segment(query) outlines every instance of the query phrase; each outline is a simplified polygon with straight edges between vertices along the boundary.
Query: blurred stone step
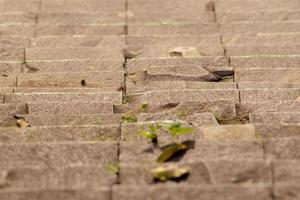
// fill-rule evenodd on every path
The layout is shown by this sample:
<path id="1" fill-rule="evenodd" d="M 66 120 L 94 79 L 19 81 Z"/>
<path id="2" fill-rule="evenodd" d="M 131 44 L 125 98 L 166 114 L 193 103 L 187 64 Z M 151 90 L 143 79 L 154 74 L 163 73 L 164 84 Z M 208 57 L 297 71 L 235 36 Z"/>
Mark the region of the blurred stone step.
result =
<path id="1" fill-rule="evenodd" d="M 45 114 L 41 112 L 39 115 L 32 114 L 34 115 L 27 114 L 23 115 L 21 114 L 17 114 L 18 118 L 23 118 L 29 123 L 31 127 L 40 126 L 94 126 L 99 125 L 118 124 L 120 123 L 122 116 L 119 114 L 83 114 L 82 112 L 76 115 L 72 114 L 56 115 L 58 114 Z M 13 126 L 17 126 L 17 122 L 16 124 L 17 119 L 12 116 L 6 115 L 0 115 L 0 126 L 9 127 Z"/>
<path id="2" fill-rule="evenodd" d="M 69 12 L 69 10 L 65 12 L 58 11 L 56 10 L 52 10 L 54 11 L 39 13 L 39 16 L 38 14 L 40 24 L 53 24 L 78 25 L 83 24 L 81 25 L 94 24 L 119 24 L 124 23 L 125 25 L 125 15 L 122 11 L 118 12 L 106 12 L 108 11 L 95 13 L 93 12 Z M 63 7 L 62 7 L 58 9 L 63 9 Z"/>
<path id="3" fill-rule="evenodd" d="M 299 68 L 300 59 L 300 55 L 258 55 L 256 56 L 231 56 L 230 59 L 230 66 L 236 68 Z"/>
<path id="4" fill-rule="evenodd" d="M 239 94 L 238 90 L 234 89 L 214 89 L 210 90 L 204 89 L 203 90 L 199 89 L 187 89 L 185 90 L 174 90 L 170 91 L 166 90 L 157 91 L 153 91 L 142 93 L 133 94 L 128 96 L 129 100 L 129 103 L 140 103 L 145 102 L 149 104 L 158 104 L 182 102 L 205 102 L 223 100 L 231 100 L 237 102 L 239 102 Z"/>
<path id="5" fill-rule="evenodd" d="M 128 30 L 128 34 L 131 35 L 184 35 L 209 34 L 213 34 L 218 33 L 218 31 L 217 24 L 213 23 L 204 24 L 202 23 L 176 23 L 174 24 L 147 24 L 129 25 Z"/>
<path id="6" fill-rule="evenodd" d="M 82 35 L 98 35 L 102 36 L 107 35 L 124 35 L 125 33 L 125 27 L 122 22 L 121 24 L 105 24 L 97 25 L 99 24 L 92 25 L 94 24 L 86 25 L 75 25 L 69 24 L 71 25 L 55 24 L 40 24 L 36 26 L 36 31 L 37 37 L 44 36 L 61 36 Z"/>
<path id="7" fill-rule="evenodd" d="M 299 134 L 300 132 L 300 125 L 299 123 L 295 124 L 287 124 L 279 122 L 278 123 L 274 122 L 275 123 L 265 124 L 254 124 L 256 133 L 259 138 L 268 139 L 272 139 L 272 138 L 276 139 L 285 138 L 295 138 L 300 136 Z"/>
<path id="8" fill-rule="evenodd" d="M 112 59 L 114 58 L 119 59 L 123 58 L 123 54 L 121 50 L 122 49 L 102 48 L 98 48 L 87 47 L 83 48 L 32 48 L 26 49 L 26 61 L 33 62 L 31 61 L 62 60 L 80 60 L 84 59 L 88 60 L 95 59 Z"/>
<path id="9" fill-rule="evenodd" d="M 100 187 L 96 189 L 98 190 L 89 190 L 85 189 L 75 190 L 68 189 L 56 190 L 44 189 L 46 190 L 21 190 L 17 189 L 7 190 L 1 190 L 0 192 L 0 196 L 1 196 L 3 200 L 16 200 L 20 199 L 29 200 L 52 200 L 55 196 L 55 199 L 60 200 L 83 200 L 81 199 L 90 200 L 109 200 L 110 198 L 110 192 L 111 194 L 109 187 Z"/>
<path id="10" fill-rule="evenodd" d="M 226 1 L 218 0 L 215 3 L 217 12 L 218 11 L 225 11 L 229 12 L 236 11 L 243 11 L 244 13 L 256 11 L 262 11 L 260 10 L 267 11 L 271 10 L 273 11 L 277 10 L 282 11 L 288 10 L 288 11 L 292 10 L 299 9 L 299 2 L 296 0 L 291 0 L 287 2 L 284 2 L 280 0 L 268 0 L 264 1 L 256 0 L 230 0 Z"/>
<path id="11" fill-rule="evenodd" d="M 85 12 L 89 13 L 114 12 L 124 11 L 125 9 L 125 1 L 123 0 L 116 0 L 113 2 L 109 0 L 98 1 L 96 0 L 89 0 L 85 1 L 79 0 L 70 1 L 66 0 L 44 0 L 41 9 L 42 12 Z"/>
<path id="12" fill-rule="evenodd" d="M 27 114 L 28 112 L 26 104 L 14 104 L 6 103 L 2 104 L 1 102 L 0 107 L 0 115 L 8 115 L 23 114 Z"/>
<path id="13" fill-rule="evenodd" d="M 274 188 L 274 195 L 276 199 L 281 200 L 288 200 L 290 199 L 295 200 L 300 198 L 299 190 L 300 188 L 297 184 L 276 184 Z"/>
<path id="14" fill-rule="evenodd" d="M 295 55 L 300 54 L 300 45 L 297 44 L 293 45 L 286 45 L 288 46 L 283 45 L 269 44 L 271 45 L 251 46 L 242 46 L 244 45 L 238 46 L 227 46 L 226 49 L 227 55 L 232 56 L 243 56 L 247 55 L 251 56 L 262 55 Z"/>
<path id="15" fill-rule="evenodd" d="M 215 67 L 228 67 L 229 65 L 229 59 L 223 56 L 201 56 L 203 57 L 195 58 L 182 58 L 174 57 L 170 58 L 166 57 L 162 58 L 155 58 L 133 59 L 127 60 L 127 67 L 128 73 L 133 73 L 137 72 L 142 71 L 151 67 L 152 66 L 161 66 L 172 65 L 183 66 L 190 65 L 195 66 L 208 67 L 208 68 L 212 66 Z"/>
<path id="16" fill-rule="evenodd" d="M 117 70 L 115 71 L 123 70 L 124 59 L 122 58 L 123 59 L 104 60 L 106 59 L 96 60 L 71 60 L 65 61 L 67 60 L 55 61 L 44 61 L 26 62 L 25 66 L 24 67 L 24 72 L 29 73 L 33 73 L 37 72 L 42 73 L 68 72 L 78 72 L 99 71 L 106 71 L 113 70 L 111 71 Z"/>
<path id="17" fill-rule="evenodd" d="M 183 163 L 189 161 L 195 162 L 201 160 L 229 159 L 233 160 L 242 159 L 256 159 L 263 160 L 263 149 L 262 142 L 256 141 L 247 140 L 243 140 L 237 141 L 238 140 L 224 141 L 209 141 L 197 140 L 193 149 L 188 150 L 178 163 Z M 137 163 L 146 163 L 153 162 L 157 159 L 161 152 L 157 149 L 153 149 L 153 145 L 149 143 L 141 142 L 122 142 L 120 145 L 120 163 L 128 163 L 132 164 Z M 288 149 L 292 149 L 292 147 Z"/>
<path id="18" fill-rule="evenodd" d="M 41 102 L 37 101 L 35 102 L 27 103 L 27 110 L 29 114 L 38 115 L 66 115 L 93 114 L 97 115 L 104 114 L 112 114 L 113 112 L 113 106 L 110 101 L 106 103 L 94 101 L 86 101 L 86 102 L 81 99 L 74 102 L 68 102 L 69 100 L 65 102 L 59 101 L 50 102 L 46 100 L 43 100 L 46 102 Z"/>
<path id="19" fill-rule="evenodd" d="M 255 82 L 266 81 L 272 82 L 272 81 L 277 83 L 280 82 L 289 82 L 287 83 L 296 82 L 300 82 L 300 68 L 239 68 L 234 70 L 235 80 L 236 81 L 251 81 Z"/>
<path id="20" fill-rule="evenodd" d="M 27 24 L 6 24 L 8 25 L 3 24 L 1 25 L 0 26 L 0 34 L 3 36 L 10 36 L 27 37 L 34 37 L 35 33 L 35 25 Z"/>
<path id="21" fill-rule="evenodd" d="M 265 158 L 268 159 L 274 159 L 293 160 L 299 160 L 300 158 L 300 150 L 299 146 L 300 142 L 300 138 L 298 137 L 291 137 L 289 138 L 282 138 L 270 139 L 266 139 L 264 142 L 264 150 Z"/>
<path id="22" fill-rule="evenodd" d="M 28 12 L 37 13 L 39 10 L 39 0 L 28 0 L 24 5 L 22 0 L 1 0 L 0 3 L 0 11 L 1 13 L 8 12 Z"/>
<path id="23" fill-rule="evenodd" d="M 5 88 L 12 87 L 16 87 L 17 82 L 17 78 L 16 75 L 11 75 L 7 77 L 6 75 L 8 74 L 4 72 L 3 74 L 2 72 L 2 77 L 0 74 L 0 85 L 3 87 L 7 87 Z M 4 92 L 6 92 L 5 90 Z"/>
<path id="24" fill-rule="evenodd" d="M 5 36 L 0 38 L 0 43 L 1 47 L 10 48 L 26 48 L 30 47 L 30 39 L 25 37 L 15 37 Z"/>
<path id="25" fill-rule="evenodd" d="M 204 113 L 208 112 L 216 114 L 221 119 L 232 119 L 236 117 L 236 113 L 235 102 L 231 100 L 220 100 L 216 101 L 211 101 L 203 102 L 199 101 L 191 102 L 169 103 L 161 104 L 150 104 L 146 102 L 142 102 L 139 104 L 130 104 L 114 105 L 114 113 L 131 113 L 129 112 L 138 113 L 156 113 L 169 112 L 173 113 L 186 114 L 190 115 L 198 113 Z"/>
<path id="26" fill-rule="evenodd" d="M 250 89 L 263 88 L 267 89 L 268 88 L 300 88 L 300 82 L 281 82 L 265 81 L 259 82 L 243 81 L 238 83 L 238 88 L 241 89 Z M 271 69 L 273 70 L 269 70 L 269 73 L 273 72 L 271 71 L 276 71 L 276 69 Z"/>
<path id="27" fill-rule="evenodd" d="M 297 185 L 300 179 L 300 175 L 299 160 L 276 160 L 272 162 L 274 173 L 274 177 L 275 185 L 286 184 L 293 184 Z"/>
<path id="28" fill-rule="evenodd" d="M 51 93 L 61 93 L 59 92 L 68 93 L 90 93 L 103 92 L 107 92 L 111 90 L 110 88 L 99 88 L 73 87 L 46 87 L 48 88 L 42 87 L 17 87 L 13 88 L 13 90 L 14 93 L 44 93 L 42 92 Z"/>
<path id="29" fill-rule="evenodd" d="M 68 101 L 72 101 L 78 105 L 85 106 L 86 106 L 86 104 L 95 102 L 102 103 L 109 103 L 119 105 L 117 104 L 122 104 L 122 92 L 108 92 L 86 93 L 67 93 L 69 92 L 63 93 L 64 92 L 50 93 L 44 92 L 42 93 L 13 93 L 9 94 L 9 93 L 5 94 L 4 99 L 4 103 L 28 103 L 32 102 L 41 103 L 49 103 L 54 102 L 67 103 Z"/>
<path id="30" fill-rule="evenodd" d="M 22 64 L 20 63 L 0 63 L 0 76 L 2 80 L 5 80 L 6 77 L 14 76 L 13 77 L 18 74 L 21 73 L 22 68 Z M 1 84 L 1 87 L 5 86 Z"/>
<path id="31" fill-rule="evenodd" d="M 212 199 L 219 200 L 226 199 L 238 200 L 242 198 L 246 200 L 252 200 L 254 195 L 257 200 L 272 200 L 270 193 L 271 189 L 269 185 L 259 185 L 237 186 L 221 185 L 223 186 L 205 186 L 185 184 L 156 184 L 158 185 L 142 186 L 131 185 L 127 186 L 113 186 L 113 200 L 123 200 L 127 199 L 136 200 L 148 198 L 155 199 L 165 200 L 169 199 L 180 200 L 196 200 L 200 197 L 206 199 Z"/>
<path id="32" fill-rule="evenodd" d="M 49 48 L 68 47 L 99 47 L 118 48 L 124 48 L 125 46 L 125 38 L 121 36 L 105 36 L 101 37 L 97 36 L 54 36 L 52 37 L 48 36 L 44 36 L 46 37 L 41 37 L 32 39 L 31 44 L 32 42 L 32 47 L 42 48 L 45 47 Z"/>
<path id="33" fill-rule="evenodd" d="M 263 184 L 271 184 L 271 167 L 270 163 L 262 160 L 248 160 L 247 158 L 240 160 L 229 160 L 225 159 L 219 160 L 207 160 L 196 162 L 187 162 L 181 163 L 176 166 L 189 169 L 189 175 L 184 181 L 185 184 L 192 184 L 205 186 L 214 185 L 240 185 Z M 120 175 L 120 179 L 123 185 L 149 185 L 154 183 L 154 179 L 151 173 L 151 169 L 153 169 L 159 166 L 164 166 L 166 167 L 174 165 L 174 163 L 167 163 L 160 165 L 154 163 L 144 164 L 131 164 L 127 164 L 121 165 Z"/>
<path id="34" fill-rule="evenodd" d="M 272 22 L 256 22 L 246 21 L 244 22 L 233 22 L 229 23 L 221 24 L 221 32 L 222 34 L 245 33 L 278 33 L 278 32 L 282 33 L 286 33 L 290 32 L 291 33 L 295 32 L 299 32 L 299 22 L 295 21 Z"/>
<path id="35" fill-rule="evenodd" d="M 299 123 L 300 125 L 300 112 L 264 112 L 262 113 L 251 113 L 250 116 L 250 122 L 253 123 L 257 123 L 270 124 L 275 123 L 273 124 L 281 123 L 285 123 L 290 124 L 288 123 L 294 124 Z"/>
<path id="36" fill-rule="evenodd" d="M 181 90 L 188 89 L 235 89 L 237 88 L 236 83 L 230 82 L 207 82 L 187 81 L 147 81 L 135 82 L 135 80 L 134 79 L 130 79 L 130 76 L 129 76 L 126 83 L 127 89 L 128 90 L 126 90 L 128 94 L 134 93 L 138 93 L 157 90 L 174 90 L 183 89 Z"/>
<path id="37" fill-rule="evenodd" d="M 10 62 L 19 63 L 23 63 L 24 61 L 24 49 L 20 48 L 9 48 L 1 47 L 0 50 L 0 63 L 12 63 Z"/>
<path id="38" fill-rule="evenodd" d="M 0 24 L 8 25 L 21 24 L 34 24 L 35 22 L 36 14 L 32 13 L 14 12 L 1 12 L 0 17 Z"/>
<path id="39" fill-rule="evenodd" d="M 75 165 L 103 165 L 117 162 L 118 157 L 117 152 L 118 152 L 118 148 L 116 143 L 101 142 L 80 142 L 82 143 L 73 142 L 71 143 L 68 142 L 64 143 L 44 143 L 36 144 L 38 143 L 20 144 L 0 144 L 0 164 L 2 168 L 15 167 L 31 166 L 38 167 L 57 167 Z"/>
<path id="40" fill-rule="evenodd" d="M 4 144 L 17 143 L 30 143 L 61 142 L 90 142 L 113 141 L 118 141 L 120 138 L 120 128 L 119 124 L 114 125 L 113 124 L 105 126 L 90 125 L 84 126 L 51 126 L 29 127 L 25 128 L 5 127 L 0 128 L 1 131 L 0 136 L 0 143 Z"/>
<path id="41" fill-rule="evenodd" d="M 192 129 L 191 133 L 179 137 L 182 140 L 198 139 L 202 141 L 241 141 L 246 140 L 253 141 L 258 141 L 260 138 L 256 134 L 254 125 L 229 125 L 219 126 L 215 124 L 211 125 L 196 126 L 195 127 L 196 123 L 192 125 L 187 121 L 183 121 L 181 125 L 183 127 L 188 127 Z M 173 121 L 157 120 L 158 121 L 143 122 L 126 124 L 122 124 L 121 136 L 123 141 L 128 141 L 132 142 L 141 141 L 147 141 L 143 137 L 138 134 L 143 130 L 148 131 L 149 127 L 157 125 L 164 125 L 168 127 L 172 126 Z M 158 136 L 158 140 L 160 145 L 166 145 L 174 140 L 170 135 L 164 128 L 157 129 Z"/>
<path id="42" fill-rule="evenodd" d="M 236 10 L 237 11 L 231 12 L 217 12 L 217 18 L 221 23 L 225 23 L 239 21 L 253 21 L 257 22 L 262 21 L 295 21 L 300 19 L 300 10 L 294 10 L 290 9 L 292 10 L 262 10 L 258 11 L 258 10 L 244 12 Z"/>
<path id="43" fill-rule="evenodd" d="M 240 94 L 241 102 L 274 102 L 291 101 L 295 101 L 300 95 L 300 88 L 290 88 L 286 89 L 244 89 L 240 90 Z"/>
<path id="44" fill-rule="evenodd" d="M 70 190 L 76 190 L 83 189 L 87 188 L 92 190 L 106 186 L 116 183 L 116 175 L 109 171 L 105 169 L 105 166 L 68 166 L 66 167 L 55 168 L 39 167 L 31 167 L 9 168 L 4 168 L 0 169 L 0 172 L 3 180 L 0 184 L 2 189 L 7 190 L 57 190 L 61 189 Z"/>
<path id="45" fill-rule="evenodd" d="M 170 24 L 179 23 L 196 22 L 201 23 L 205 22 L 212 23 L 215 21 L 214 14 L 212 11 L 198 12 L 191 12 L 190 13 L 191 9 L 190 7 L 188 11 L 186 10 L 182 10 L 178 11 L 174 10 L 170 10 L 165 12 L 160 12 L 161 8 L 158 10 L 139 10 L 139 9 L 132 11 L 134 10 L 129 10 L 127 11 L 128 23 L 131 24 L 146 24 L 153 23 L 160 24 L 165 23 Z M 129 4 L 129 9 L 131 9 L 131 4 Z M 131 3 L 135 3 L 137 2 L 133 2 Z"/>
<path id="46" fill-rule="evenodd" d="M 43 87 L 45 88 L 50 87 L 79 87 L 86 88 L 84 87 L 91 88 L 106 88 L 106 90 L 117 91 L 122 85 L 124 81 L 124 71 L 120 70 L 118 71 L 103 71 L 99 72 L 95 71 L 83 72 L 68 72 L 50 73 L 34 73 L 20 74 L 18 80 L 18 87 Z"/>
<path id="47" fill-rule="evenodd" d="M 183 120 L 187 122 L 196 126 L 201 126 L 218 125 L 218 123 L 215 117 L 212 113 L 199 113 L 191 114 L 183 112 L 176 112 L 178 113 L 172 112 L 163 112 L 161 113 L 142 113 L 138 115 L 138 120 L 139 122 L 148 121 L 159 121 L 170 120 L 172 121 Z"/>

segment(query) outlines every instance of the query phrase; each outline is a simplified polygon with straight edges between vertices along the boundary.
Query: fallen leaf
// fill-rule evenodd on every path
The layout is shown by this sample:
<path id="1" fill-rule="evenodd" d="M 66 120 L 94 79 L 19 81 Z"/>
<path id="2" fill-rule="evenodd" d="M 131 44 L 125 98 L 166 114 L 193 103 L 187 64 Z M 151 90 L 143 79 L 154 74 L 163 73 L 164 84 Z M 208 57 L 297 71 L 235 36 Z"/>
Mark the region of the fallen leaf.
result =
<path id="1" fill-rule="evenodd" d="M 187 168 L 180 168 L 176 166 L 172 165 L 171 165 L 167 167 L 159 167 L 151 170 L 151 172 L 153 176 L 154 180 L 164 181 L 178 179 L 184 176 L 189 174 L 189 169 Z"/>
<path id="2" fill-rule="evenodd" d="M 30 125 L 26 119 L 22 117 L 21 116 L 18 120 L 17 118 L 17 126 L 21 128 L 25 128 L 30 127 Z"/>
<path id="3" fill-rule="evenodd" d="M 185 151 L 188 150 L 189 147 L 187 145 L 180 143 L 176 143 L 174 144 L 173 144 L 162 151 L 162 152 L 157 159 L 158 164 L 159 163 L 162 163 L 167 161 L 172 158 L 175 154 L 181 151 Z"/>
<path id="4" fill-rule="evenodd" d="M 109 164 L 106 166 L 106 170 L 109 172 L 116 174 L 118 174 L 120 170 L 121 169 L 119 164 Z"/>

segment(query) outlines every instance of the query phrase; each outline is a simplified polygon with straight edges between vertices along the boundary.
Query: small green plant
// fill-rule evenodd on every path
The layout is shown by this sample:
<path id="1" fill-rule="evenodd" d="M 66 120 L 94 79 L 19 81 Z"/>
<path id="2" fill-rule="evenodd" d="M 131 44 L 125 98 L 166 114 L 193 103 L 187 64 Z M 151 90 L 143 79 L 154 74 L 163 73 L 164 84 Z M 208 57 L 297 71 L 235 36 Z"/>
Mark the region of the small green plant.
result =
<path id="1" fill-rule="evenodd" d="M 109 172 L 113 173 L 114 174 L 118 174 L 121 168 L 119 164 L 109 164 L 107 165 L 106 165 L 105 169 Z"/>
<path id="2" fill-rule="evenodd" d="M 148 107 L 149 107 L 148 103 L 142 103 L 140 106 L 140 111 L 143 112 L 147 111 Z"/>
<path id="3" fill-rule="evenodd" d="M 193 128 L 186 127 L 182 127 L 182 126 L 181 122 L 174 122 L 167 127 L 167 131 L 173 138 L 177 138 L 178 136 L 190 133 L 193 131 Z"/>
<path id="4" fill-rule="evenodd" d="M 141 130 L 139 133 L 139 135 L 143 137 L 149 141 L 150 141 L 154 144 L 157 144 L 157 131 L 162 127 L 158 124 L 153 124 L 148 126 L 148 130 Z"/>
<path id="5" fill-rule="evenodd" d="M 137 117 L 134 113 L 130 112 L 126 113 L 125 112 L 122 116 L 121 122 L 126 123 L 133 123 L 137 122 Z"/>
<path id="6" fill-rule="evenodd" d="M 122 104 L 126 104 L 129 103 L 129 99 L 128 95 L 124 94 L 122 97 Z"/>
<path id="7" fill-rule="evenodd" d="M 179 111 L 176 113 L 176 117 L 181 120 L 187 119 L 186 118 L 188 114 L 184 111 Z"/>

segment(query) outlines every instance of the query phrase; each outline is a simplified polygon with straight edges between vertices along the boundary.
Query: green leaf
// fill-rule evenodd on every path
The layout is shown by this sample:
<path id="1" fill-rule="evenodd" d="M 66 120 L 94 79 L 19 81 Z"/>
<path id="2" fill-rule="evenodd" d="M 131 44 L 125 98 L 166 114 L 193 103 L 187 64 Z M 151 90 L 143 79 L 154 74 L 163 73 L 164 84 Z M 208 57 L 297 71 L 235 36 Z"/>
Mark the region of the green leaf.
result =
<path id="1" fill-rule="evenodd" d="M 169 180 L 183 177 L 185 175 L 189 174 L 189 170 L 186 168 L 179 168 L 175 166 L 170 166 L 166 167 L 159 167 L 151 170 L 151 174 L 152 173 L 154 179 L 161 181 L 165 181 Z"/>
<path id="2" fill-rule="evenodd" d="M 179 136 L 177 135 L 182 135 L 190 133 L 193 131 L 193 128 L 186 127 L 182 127 L 180 122 L 174 122 L 176 123 L 172 123 L 168 128 L 168 132 L 174 137 Z"/>
<path id="3" fill-rule="evenodd" d="M 106 168 L 105 169 L 109 172 L 116 174 L 119 173 L 120 169 L 120 165 L 118 164 L 110 164 L 106 165 Z"/>
<path id="4" fill-rule="evenodd" d="M 139 132 L 139 136 L 140 135 L 150 141 L 152 141 L 156 139 L 157 138 L 157 134 L 155 133 L 150 132 L 142 130 Z"/>
<path id="5" fill-rule="evenodd" d="M 161 163 L 165 162 L 173 157 L 176 153 L 180 151 L 187 150 L 188 148 L 188 146 L 184 144 L 179 143 L 179 145 L 177 142 L 176 144 L 172 144 L 172 145 L 168 147 L 164 150 L 162 152 L 157 159 L 157 162 L 160 163 Z"/>

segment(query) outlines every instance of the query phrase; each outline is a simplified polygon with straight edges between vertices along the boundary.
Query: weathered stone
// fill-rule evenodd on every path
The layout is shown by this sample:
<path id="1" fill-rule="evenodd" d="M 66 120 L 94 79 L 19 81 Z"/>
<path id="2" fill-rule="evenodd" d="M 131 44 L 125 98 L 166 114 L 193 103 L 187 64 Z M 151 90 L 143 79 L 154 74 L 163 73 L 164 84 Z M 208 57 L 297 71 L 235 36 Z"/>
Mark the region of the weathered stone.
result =
<path id="1" fill-rule="evenodd" d="M 125 29 L 123 24 L 110 24 L 104 25 L 106 24 L 100 25 L 52 25 L 50 24 L 44 25 L 41 24 L 36 26 L 36 32 L 37 36 L 51 36 L 55 35 L 56 36 L 77 35 L 120 35 L 125 34 Z"/>
<path id="2" fill-rule="evenodd" d="M 77 142 L 88 141 L 94 142 L 105 141 L 115 141 L 119 140 L 120 136 L 120 128 L 118 124 L 117 125 L 99 126 L 61 126 L 57 127 L 53 126 L 47 127 L 29 127 L 25 129 L 15 128 L 1 128 L 0 139 L 0 143 L 34 143 L 57 142 L 74 142 L 79 141 Z M 25 118 L 30 125 L 30 121 Z"/>
<path id="3" fill-rule="evenodd" d="M 20 74 L 18 81 L 18 86 L 21 87 L 46 87 L 44 88 L 51 87 L 71 87 L 104 88 L 108 88 L 112 91 L 117 91 L 122 85 L 124 81 L 124 72 L 120 70 L 118 71 L 112 71 L 90 72 L 71 72 L 73 73 L 67 72 L 53 73 L 49 74 L 47 73 L 36 73 Z"/>
<path id="4" fill-rule="evenodd" d="M 19 24 L 21 25 L 16 24 L 13 24 L 9 25 L 4 25 L 0 26 L 0 34 L 3 36 L 10 36 L 27 37 L 34 37 L 35 31 L 35 26 L 30 24 Z"/>
<path id="5" fill-rule="evenodd" d="M 30 102 L 47 103 L 55 102 L 66 103 L 72 101 L 80 105 L 86 105 L 86 104 L 95 102 L 102 103 L 110 103 L 118 105 L 118 104 L 122 104 L 122 93 L 120 92 L 102 92 L 98 93 L 27 93 L 29 94 L 23 93 L 5 94 L 4 99 L 4 103 L 20 103 L 25 102 L 32 103 Z"/>
<path id="6" fill-rule="evenodd" d="M 102 59 L 110 59 L 114 58 L 119 59 L 123 58 L 123 55 L 121 50 L 120 49 L 100 48 L 92 48 L 87 47 L 83 48 L 34 48 L 26 49 L 26 61 L 33 62 L 31 61 L 62 60 L 81 60 Z"/>
<path id="7" fill-rule="evenodd" d="M 0 24 L 8 25 L 9 24 L 34 24 L 35 22 L 36 14 L 32 13 L 25 13 L 19 12 L 15 13 L 5 12 L 0 14 Z"/>
<path id="8" fill-rule="evenodd" d="M 4 37 L 0 38 L 0 43 L 1 47 L 10 48 L 25 48 L 30 46 L 30 40 L 28 38 L 14 37 Z"/>
<path id="9" fill-rule="evenodd" d="M 125 47 L 125 38 L 121 36 L 106 36 L 102 37 L 94 36 L 66 36 L 48 37 L 44 36 L 46 37 L 41 37 L 33 39 L 32 40 L 32 47 L 36 47 L 38 48 L 45 47 L 49 48 L 64 47 L 99 47 L 104 48 L 102 47 L 115 48 L 120 48 L 120 49 Z"/>
<path id="10" fill-rule="evenodd" d="M 300 50 L 300 45 L 294 44 L 296 45 L 286 45 L 288 46 L 272 44 L 271 45 L 259 46 L 227 46 L 226 49 L 227 55 L 232 56 L 251 55 L 249 56 L 260 55 L 290 55 L 299 54 Z"/>
<path id="11" fill-rule="evenodd" d="M 0 50 L 0 63 L 16 62 L 20 63 L 24 62 L 24 49 L 5 48 L 1 47 Z"/>
<path id="12" fill-rule="evenodd" d="M 299 190 L 300 188 L 298 185 L 292 184 L 276 184 L 274 188 L 274 195 L 276 199 L 281 200 L 296 200 L 300 198 Z"/>
<path id="13" fill-rule="evenodd" d="M 87 114 L 112 114 L 113 112 L 113 108 L 112 104 L 108 103 L 94 102 L 63 102 L 50 102 L 47 101 L 43 102 L 27 103 L 27 106 L 29 114 L 42 115 L 53 114 L 57 115 L 58 114 L 64 115 Z"/>
<path id="14" fill-rule="evenodd" d="M 53 143 L 33 144 L 35 143 L 27 144 L 1 144 L 0 147 L 1 151 L 0 156 L 0 161 L 1 167 L 14 167 L 31 166 L 38 167 L 36 166 L 47 167 L 58 167 L 70 165 L 99 165 L 111 163 L 115 163 L 117 160 L 117 143 L 112 143 L 102 142 L 78 143 Z"/>
<path id="15" fill-rule="evenodd" d="M 291 137 L 293 138 L 284 138 L 270 139 L 266 139 L 264 143 L 265 154 L 266 158 L 271 159 L 294 159 L 298 160 L 300 157 L 300 150 L 299 145 L 300 140 L 299 138 L 295 138 Z"/>
<path id="16" fill-rule="evenodd" d="M 34 190 L 48 190 L 69 189 L 67 190 L 76 189 L 87 188 L 92 189 L 96 189 L 102 186 L 108 186 L 116 182 L 116 175 L 106 170 L 104 166 L 72 166 L 70 167 L 53 168 L 35 167 L 29 167 L 0 169 L 0 171 L 6 173 L 5 181 L 3 186 L 6 190 L 19 189 L 23 190 L 27 189 Z"/>
<path id="17" fill-rule="evenodd" d="M 282 123 L 288 124 L 291 123 L 291 124 L 296 123 L 294 124 L 300 123 L 300 112 L 270 112 L 268 113 L 251 113 L 249 117 L 250 117 L 250 122 L 253 123 L 273 124 Z"/>
<path id="18" fill-rule="evenodd" d="M 12 75 L 13 76 L 17 74 L 21 73 L 22 68 L 22 64 L 18 63 L 0 63 L 0 74 L 1 80 L 6 80 L 3 78 L 8 77 Z M 1 84 L 1 86 L 5 86 L 3 85 Z M 16 79 L 15 80 L 16 82 Z"/>
<path id="19" fill-rule="evenodd" d="M 296 100 L 299 95 L 300 97 L 300 88 L 292 88 L 290 89 L 242 89 L 240 92 L 241 102 L 269 102 L 267 101 L 275 102 L 288 101 L 292 101 Z"/>
<path id="20" fill-rule="evenodd" d="M 297 160 L 284 160 L 286 161 L 280 160 L 276 160 L 273 162 L 274 174 L 274 179 L 275 185 L 285 183 L 295 184 L 299 183 L 300 179 L 300 174 L 299 161 Z"/>
<path id="21" fill-rule="evenodd" d="M 269 186 L 211 186 L 198 186 L 186 184 L 156 184 L 158 185 L 142 186 L 117 186 L 113 187 L 113 200 L 121 200 L 130 199 L 135 200 L 148 198 L 151 199 L 158 199 L 165 200 L 169 199 L 180 200 L 195 200 L 200 198 L 207 199 L 216 199 L 214 200 L 228 199 L 237 200 L 242 198 L 246 200 L 252 200 L 254 195 L 257 200 L 271 200 L 270 190 Z"/>
<path id="22" fill-rule="evenodd" d="M 243 89 L 247 89 L 264 88 L 296 88 L 300 88 L 300 82 L 275 82 L 271 81 L 253 82 L 245 82 L 243 81 L 238 83 L 238 88 Z M 270 74 L 270 69 L 269 72 Z"/>
<path id="23" fill-rule="evenodd" d="M 8 115 L 21 114 L 25 114 L 27 113 L 27 109 L 26 104 L 10 104 L 4 103 L 6 104 L 0 104 L 0 115 Z"/>
<path id="24" fill-rule="evenodd" d="M 15 87 L 17 83 L 17 77 L 13 75 L 11 76 L 10 77 L 7 73 L 3 72 L 5 73 L 1 73 L 0 78 L 0 85 L 4 87 Z"/>
<path id="25" fill-rule="evenodd" d="M 57 61 L 49 61 L 31 62 L 27 62 L 24 66 L 24 71 L 28 73 L 32 73 L 36 72 L 43 73 L 47 73 L 52 72 L 50 73 L 61 72 L 79 72 L 96 71 L 123 70 L 123 65 L 124 59 L 120 59 L 108 60 L 102 59 L 104 60 L 76 60 L 78 61 L 73 60 L 63 61 L 65 60 Z"/>
<path id="26" fill-rule="evenodd" d="M 91 93 L 102 92 L 106 92 L 110 90 L 110 88 L 99 88 L 73 87 L 46 87 L 48 88 L 40 87 L 17 87 L 13 88 L 13 90 L 14 93 L 44 93 L 42 92 L 51 93 L 62 93 L 60 92 L 67 93 Z M 9 93 L 11 93 L 10 91 Z"/>

